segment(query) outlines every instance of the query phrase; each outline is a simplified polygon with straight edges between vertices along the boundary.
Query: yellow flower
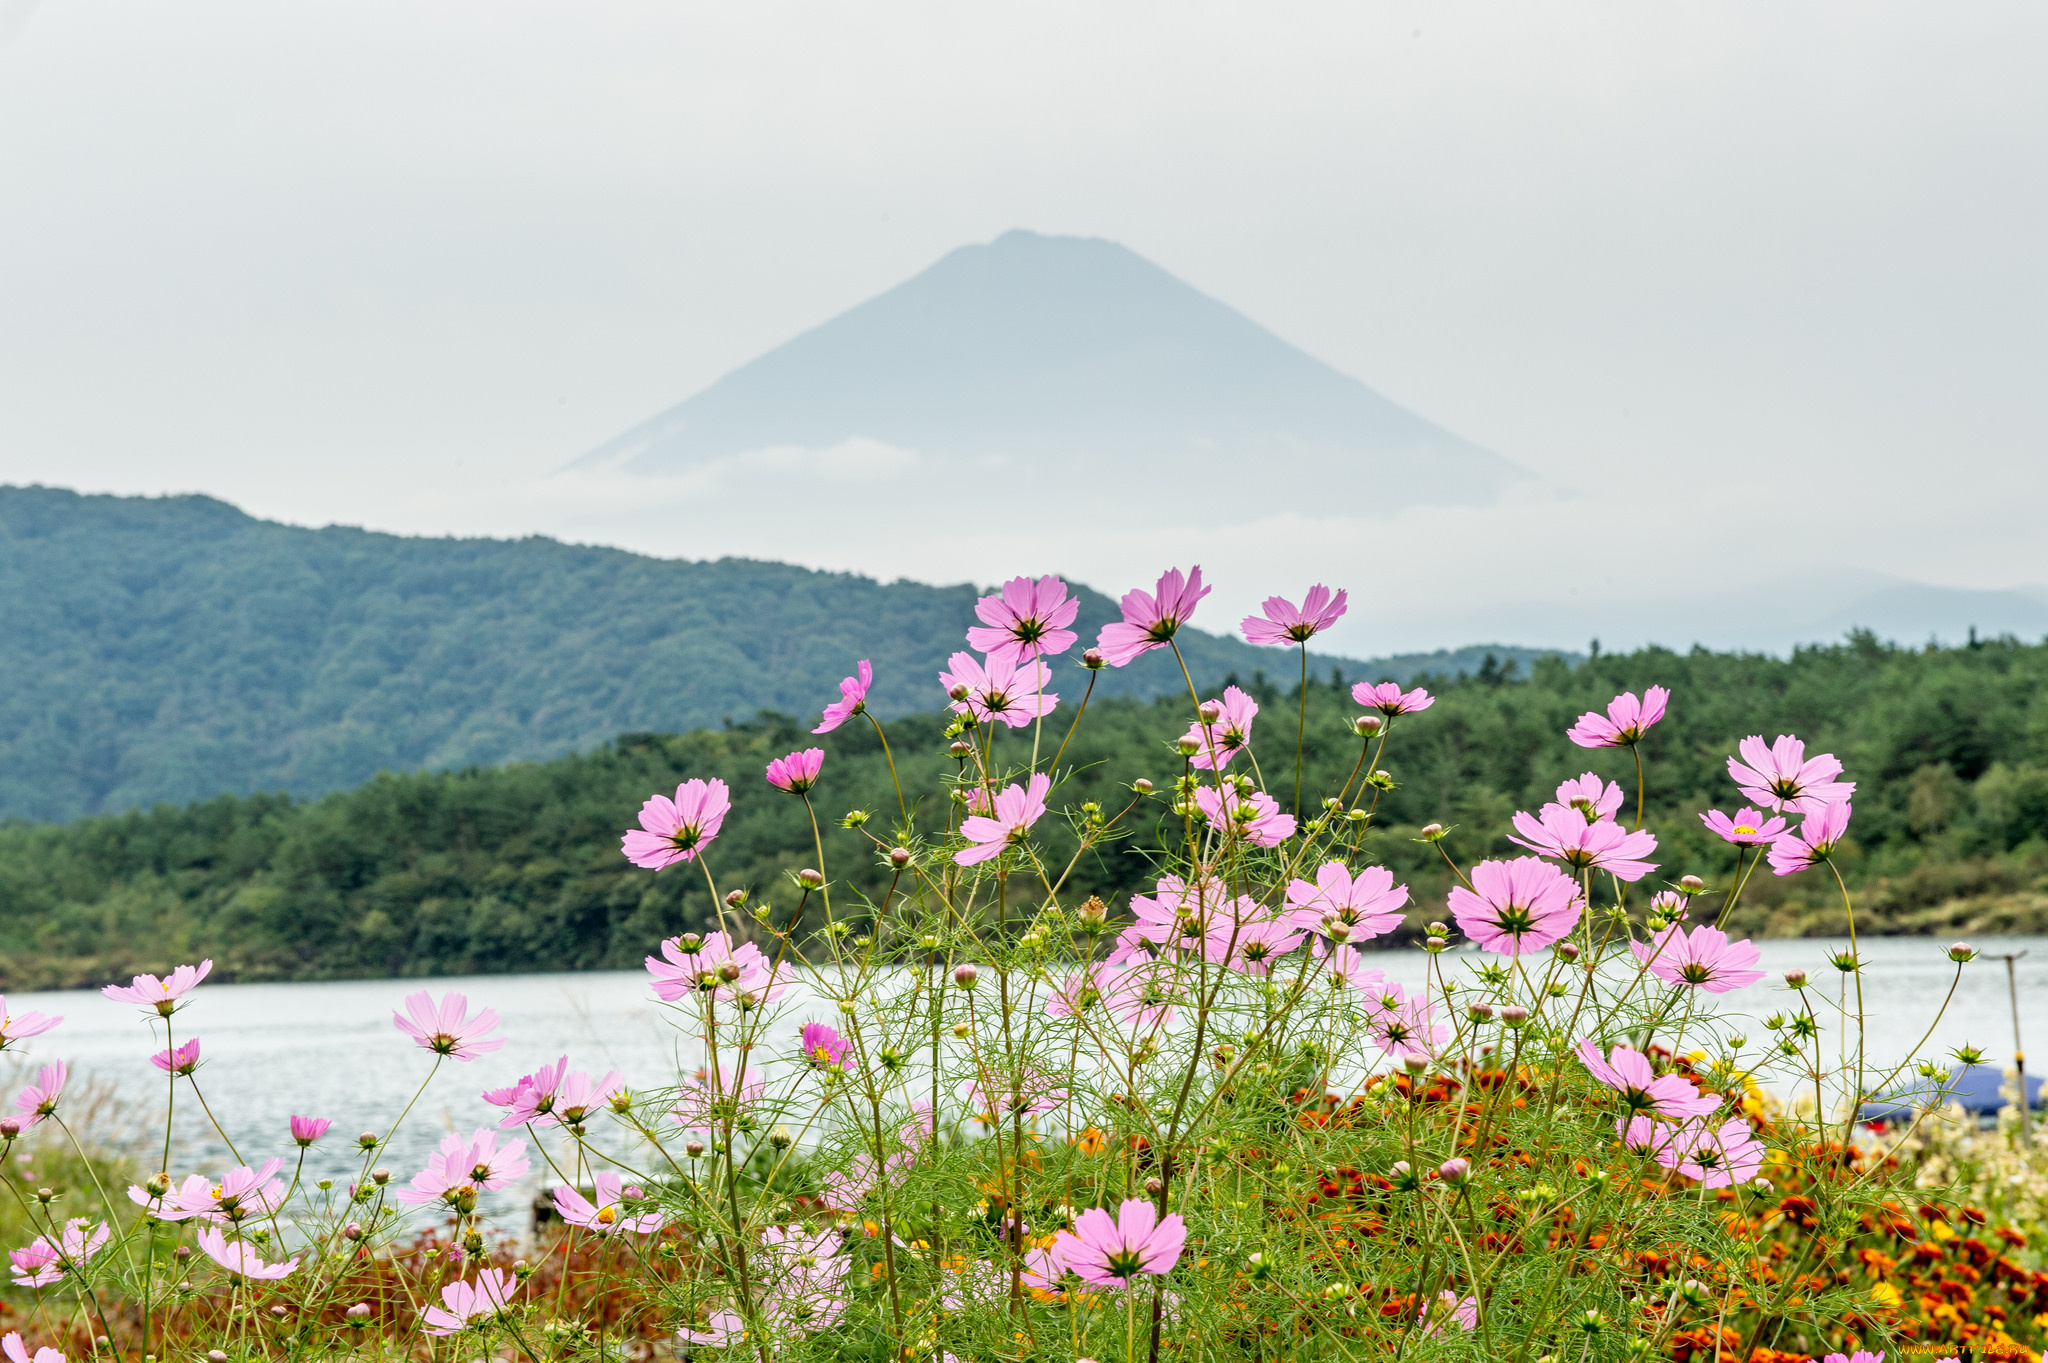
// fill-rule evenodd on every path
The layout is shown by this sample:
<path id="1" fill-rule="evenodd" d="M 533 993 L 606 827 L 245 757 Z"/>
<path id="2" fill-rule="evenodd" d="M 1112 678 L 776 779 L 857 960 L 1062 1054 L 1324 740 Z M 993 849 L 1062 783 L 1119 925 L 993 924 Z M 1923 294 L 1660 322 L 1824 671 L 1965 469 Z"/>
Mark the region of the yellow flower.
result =
<path id="1" fill-rule="evenodd" d="M 1870 1290 L 1871 1296 L 1882 1306 L 1889 1309 L 1898 1308 L 1902 1303 L 1902 1294 L 1893 1284 L 1880 1282 L 1872 1286 Z"/>
<path id="2" fill-rule="evenodd" d="M 1957 1238 L 1957 1233 L 1944 1221 L 1937 1220 L 1930 1223 L 1930 1233 L 1935 1240 L 1945 1242 Z"/>

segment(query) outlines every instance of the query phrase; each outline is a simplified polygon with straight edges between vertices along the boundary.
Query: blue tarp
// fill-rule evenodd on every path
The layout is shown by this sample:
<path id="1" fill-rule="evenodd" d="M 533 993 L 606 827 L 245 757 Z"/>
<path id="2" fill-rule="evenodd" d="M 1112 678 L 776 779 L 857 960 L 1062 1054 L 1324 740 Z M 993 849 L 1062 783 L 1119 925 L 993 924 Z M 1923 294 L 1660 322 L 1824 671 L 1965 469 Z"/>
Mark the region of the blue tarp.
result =
<path id="1" fill-rule="evenodd" d="M 1947 1091 L 1944 1103 L 1957 1103 L 1972 1114 L 1994 1114 L 2008 1103 L 2000 1091 L 2006 1079 L 2001 1068 L 1988 1065 L 1958 1065 L 1953 1068 L 1945 1084 L 1940 1085 Z M 1913 1082 L 1896 1088 L 1865 1103 L 1859 1114 L 1859 1120 L 1872 1121 L 1911 1120 L 1917 1108 L 1922 1108 L 1935 1097 L 1938 1081 L 1917 1077 Z M 2029 1074 L 2025 1080 L 2029 1107 L 2042 1106 L 2043 1078 Z"/>

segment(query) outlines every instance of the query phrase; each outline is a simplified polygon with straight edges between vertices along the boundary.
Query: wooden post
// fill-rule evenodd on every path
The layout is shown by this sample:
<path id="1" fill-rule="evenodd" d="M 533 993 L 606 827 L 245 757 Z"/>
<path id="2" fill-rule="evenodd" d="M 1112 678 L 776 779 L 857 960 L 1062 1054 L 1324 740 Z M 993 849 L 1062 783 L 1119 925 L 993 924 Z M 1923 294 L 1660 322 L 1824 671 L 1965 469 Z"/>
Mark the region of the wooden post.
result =
<path id="1" fill-rule="evenodd" d="M 2030 1114 L 2026 1080 L 2025 1062 L 2021 1039 L 2017 995 L 2015 961 L 2029 953 L 2023 950 L 2017 953 L 2004 953 L 1997 958 L 2004 961 L 2008 977 L 2009 997 L 2014 1033 L 2014 1056 L 2018 1088 L 2019 1133 L 2023 1146 L 2028 1140 Z"/>

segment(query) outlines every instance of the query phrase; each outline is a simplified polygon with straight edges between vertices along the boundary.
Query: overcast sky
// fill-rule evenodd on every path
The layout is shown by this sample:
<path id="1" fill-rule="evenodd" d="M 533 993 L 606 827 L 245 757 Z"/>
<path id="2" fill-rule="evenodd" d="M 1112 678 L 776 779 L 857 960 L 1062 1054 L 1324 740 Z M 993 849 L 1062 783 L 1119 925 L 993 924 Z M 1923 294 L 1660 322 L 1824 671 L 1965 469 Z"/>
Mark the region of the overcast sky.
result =
<path id="1" fill-rule="evenodd" d="M 2048 467 L 2048 9 L 2035 0 L 1917 3 L 1400 3 L 678 4 L 0 0 L 0 480 L 124 492 L 208 491 L 266 517 L 427 533 L 555 533 L 691 553 L 564 496 L 548 474 L 768 348 L 911 275 L 951 248 L 1014 228 L 1113 237 L 1391 398 L 1577 492 L 1577 500 L 1381 526 L 1379 575 L 1411 599 L 1439 590 L 1471 620 L 1505 571 L 1531 601 L 1643 572 L 1642 593 L 1781 599 L 1828 565 L 1976 589 L 2041 583 Z M 762 556 L 950 580 L 995 575 L 902 538 L 782 545 L 769 518 L 742 529 Z M 1140 557 L 1052 545 L 1058 566 L 1120 591 Z M 1414 609 L 1388 645 L 1465 642 Z M 1293 583 L 1256 581 L 1246 554 L 1235 601 Z M 1284 573 L 1324 571 L 1297 543 Z"/>

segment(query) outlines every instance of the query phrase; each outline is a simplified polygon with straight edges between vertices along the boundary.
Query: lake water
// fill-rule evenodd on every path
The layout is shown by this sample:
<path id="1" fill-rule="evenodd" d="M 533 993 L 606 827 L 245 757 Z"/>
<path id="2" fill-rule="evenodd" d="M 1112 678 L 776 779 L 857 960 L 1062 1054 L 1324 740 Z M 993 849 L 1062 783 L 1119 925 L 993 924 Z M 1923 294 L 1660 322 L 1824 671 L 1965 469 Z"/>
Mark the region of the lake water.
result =
<path id="1" fill-rule="evenodd" d="M 179 1039 L 200 1035 L 205 1059 L 198 1078 L 213 1109 L 246 1158 L 295 1153 L 286 1130 L 291 1113 L 331 1117 L 335 1128 L 308 1157 L 308 1177 L 355 1177 L 354 1134 L 387 1128 L 429 1069 L 432 1058 L 392 1026 L 391 1012 L 409 992 L 459 990 L 502 1015 L 505 1048 L 468 1064 L 445 1063 L 384 1160 L 400 1182 L 412 1176 L 443 1133 L 494 1124 L 499 1113 L 478 1096 L 566 1053 L 574 1069 L 619 1070 L 634 1090 L 672 1086 L 678 1073 L 701 1062 L 651 993 L 644 971 L 283 984 L 203 984 L 177 1017 Z M 65 1059 L 76 1077 L 109 1082 L 159 1130 L 166 1080 L 147 1060 L 157 1048 L 137 1009 L 83 990 L 10 996 L 9 1010 L 61 1013 L 64 1025 L 27 1043 L 29 1065 Z M 1943 939 L 1871 938 L 1862 943 L 1871 1059 L 1881 1062 L 1899 1059 L 1924 1030 L 1952 976 Z M 1963 986 L 1929 1046 L 1939 1056 L 1965 1041 L 1983 1048 L 1992 1064 L 2010 1064 L 2012 1025 L 2003 963 L 1983 958 L 1965 969 Z M 1760 1015 L 1787 1006 L 1779 971 L 1800 966 L 1830 990 L 1839 977 L 1826 958 L 1845 943 L 1816 939 L 1762 942 L 1766 981 L 1724 997 L 1724 1010 Z M 2021 1028 L 2048 1055 L 2048 937 L 1978 940 L 1983 952 L 2029 951 L 2018 964 Z M 174 1171 L 215 1166 L 224 1152 L 189 1103 L 182 1084 Z M 1370 953 L 1370 964 L 1409 984 L 1424 980 L 1427 957 L 1419 949 Z M 794 1030 L 807 1018 L 824 1019 L 827 1008 L 789 1008 L 782 1029 L 763 1049 L 794 1051 Z M 525 1203 L 540 1185 L 539 1173 L 495 1200 L 502 1207 Z M 23 1081 L 19 1059 L 6 1079 L 9 1093 Z M 1757 1026 L 1746 1028 L 1756 1044 L 1767 1035 Z"/>

